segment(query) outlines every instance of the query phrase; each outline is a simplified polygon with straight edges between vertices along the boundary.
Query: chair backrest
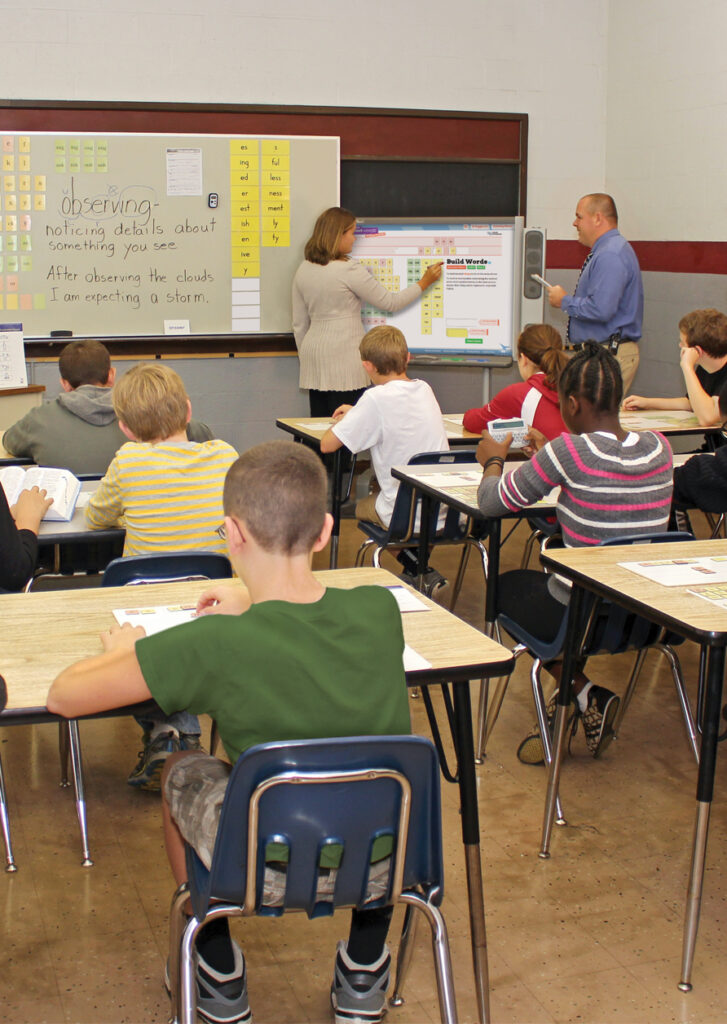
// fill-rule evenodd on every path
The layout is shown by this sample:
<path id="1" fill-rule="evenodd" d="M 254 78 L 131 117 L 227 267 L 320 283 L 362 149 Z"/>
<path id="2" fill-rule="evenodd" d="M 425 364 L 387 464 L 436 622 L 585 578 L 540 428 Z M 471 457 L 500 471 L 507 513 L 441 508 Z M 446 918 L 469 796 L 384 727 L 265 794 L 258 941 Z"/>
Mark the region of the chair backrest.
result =
<path id="1" fill-rule="evenodd" d="M 102 586 L 119 586 L 176 581 L 191 579 L 215 579 L 230 578 L 232 574 L 231 564 L 226 556 L 215 552 L 199 551 L 178 552 L 143 555 L 117 558 L 110 562 L 103 573 Z"/>
<path id="2" fill-rule="evenodd" d="M 415 533 L 415 524 L 422 496 L 409 485 L 400 481 L 389 527 L 387 542 L 399 540 L 408 541 Z M 442 465 L 467 463 L 476 464 L 476 452 L 474 448 L 458 448 L 450 451 L 428 452 L 418 454 L 409 459 L 408 465 Z M 454 539 L 462 533 L 460 526 L 460 514 L 457 510 L 448 508 L 443 530 L 437 535 L 442 539 Z M 430 535 L 433 539 L 437 531 L 440 503 L 432 501 L 430 523 Z"/>
<path id="3" fill-rule="evenodd" d="M 581 657 L 588 657 L 601 653 L 615 654 L 642 648 L 654 643 L 663 632 L 661 627 L 638 615 L 610 602 L 602 601 L 587 633 L 581 649 Z M 556 658 L 563 650 L 569 617 L 566 613 L 555 638 L 548 643 L 529 635 L 507 616 L 498 616 L 498 622 L 512 635 L 545 662 Z M 617 537 L 602 542 L 603 546 L 651 544 L 695 540 L 691 533 L 665 532 L 645 535 L 634 534 Z M 588 594 L 583 606 L 584 623 L 591 614 L 596 601 L 595 595 Z M 670 634 L 670 642 L 677 639 Z"/>
<path id="4" fill-rule="evenodd" d="M 375 736 L 277 742 L 252 747 L 234 765 L 223 804 L 211 868 L 209 873 L 191 848 L 187 847 L 187 865 L 194 914 L 202 917 L 212 899 L 223 900 L 242 906 L 244 914 L 280 915 L 287 910 L 303 910 L 311 917 L 326 915 L 341 907 L 362 906 L 365 901 L 373 843 L 384 840 L 393 846 L 388 881 L 383 895 L 365 905 L 369 908 L 394 902 L 402 888 L 423 885 L 440 890 L 434 901 L 441 899 L 442 880 L 441 821 L 439 767 L 435 749 L 429 739 L 412 736 Z M 268 843 L 284 844 L 288 853 L 283 906 L 263 906 L 265 852 Z M 316 896 L 321 850 L 333 844 L 341 855 L 331 899 Z"/>

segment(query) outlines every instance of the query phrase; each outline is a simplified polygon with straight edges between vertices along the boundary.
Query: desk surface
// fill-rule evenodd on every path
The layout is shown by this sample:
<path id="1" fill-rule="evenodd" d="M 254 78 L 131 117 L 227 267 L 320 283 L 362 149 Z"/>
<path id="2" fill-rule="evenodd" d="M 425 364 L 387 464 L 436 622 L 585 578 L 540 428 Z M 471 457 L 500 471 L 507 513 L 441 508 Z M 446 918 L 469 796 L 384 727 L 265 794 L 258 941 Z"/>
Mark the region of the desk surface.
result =
<path id="1" fill-rule="evenodd" d="M 323 435 L 333 424 L 335 420 L 328 418 L 290 417 L 276 419 L 276 426 L 288 432 L 299 436 L 303 436 L 315 441 L 320 441 Z M 450 445 L 476 445 L 480 439 L 482 435 L 472 433 L 464 429 L 462 425 L 462 414 L 443 415 L 445 428 Z"/>
<path id="2" fill-rule="evenodd" d="M 666 410 L 650 409 L 634 411 L 621 411 L 619 418 L 623 428 L 636 431 L 645 430 L 654 430 L 666 434 L 702 434 L 722 429 L 719 427 L 705 427 L 700 425 L 696 416 L 692 412 L 684 410 Z"/>
<path id="3" fill-rule="evenodd" d="M 710 555 L 727 555 L 727 542 L 721 540 L 692 542 L 583 548 L 550 549 L 541 555 L 542 564 L 605 597 L 617 594 L 619 604 L 659 621 L 698 642 L 719 646 L 727 644 L 727 611 L 690 592 L 687 586 L 666 587 L 640 576 L 618 564 L 643 560 L 669 559 Z M 707 585 L 710 579 L 704 578 L 701 585 Z"/>
<path id="4" fill-rule="evenodd" d="M 0 595 L 5 643 L 0 668 L 8 686 L 8 712 L 43 708 L 50 683 L 62 668 L 84 657 L 102 652 L 99 634 L 113 624 L 113 609 L 189 602 L 210 585 L 208 581 L 149 585 L 133 588 L 106 588 Z M 407 675 L 412 684 L 452 679 L 466 679 L 502 673 L 511 667 L 512 658 L 509 651 L 422 595 L 416 595 L 431 608 L 428 612 L 404 613 L 403 618 L 406 642 L 430 663 L 431 667 Z M 391 585 L 402 582 L 386 570 L 366 568 L 316 572 L 316 576 L 326 585 L 348 589 L 357 585 L 377 583 Z M 229 585 L 243 586 L 238 580 Z"/>
<path id="5" fill-rule="evenodd" d="M 392 467 L 392 475 L 397 479 L 407 481 L 434 498 L 442 501 L 465 514 L 484 519 L 477 502 L 477 490 L 482 477 L 482 470 L 478 463 L 466 464 L 461 463 L 450 465 L 422 465 L 416 466 L 406 465 Z M 518 513 L 524 516 L 551 513 L 556 507 L 560 488 L 555 488 L 549 495 Z M 508 460 L 504 467 L 506 473 L 512 471 L 522 464 L 522 460 Z"/>

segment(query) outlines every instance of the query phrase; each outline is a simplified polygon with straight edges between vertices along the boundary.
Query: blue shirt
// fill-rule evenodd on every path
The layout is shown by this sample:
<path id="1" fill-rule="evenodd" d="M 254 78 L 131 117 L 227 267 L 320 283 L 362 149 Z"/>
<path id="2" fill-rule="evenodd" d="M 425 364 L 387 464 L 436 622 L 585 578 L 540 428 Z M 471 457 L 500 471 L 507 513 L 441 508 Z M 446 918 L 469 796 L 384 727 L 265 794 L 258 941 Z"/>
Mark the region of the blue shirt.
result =
<path id="1" fill-rule="evenodd" d="M 613 334 L 620 331 L 623 340 L 637 340 L 641 337 L 644 299 L 640 268 L 633 248 L 616 229 L 612 229 L 598 239 L 591 250 L 592 254 L 579 279 L 573 296 L 564 296 L 561 307 L 569 316 L 569 338 L 572 345 L 590 340 L 604 342 Z"/>

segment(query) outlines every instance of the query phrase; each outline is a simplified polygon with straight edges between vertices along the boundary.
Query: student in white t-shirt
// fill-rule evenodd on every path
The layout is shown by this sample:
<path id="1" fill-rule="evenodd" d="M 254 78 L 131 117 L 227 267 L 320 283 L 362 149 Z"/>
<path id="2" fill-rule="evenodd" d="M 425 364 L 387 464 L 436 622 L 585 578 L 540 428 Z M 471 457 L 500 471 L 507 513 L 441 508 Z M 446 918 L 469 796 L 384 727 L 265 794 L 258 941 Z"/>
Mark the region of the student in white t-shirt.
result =
<path id="1" fill-rule="evenodd" d="M 365 391 L 354 406 L 342 405 L 334 411 L 334 424 L 321 439 L 321 451 L 326 454 L 344 446 L 354 453 L 369 449 L 380 492 L 358 501 L 355 512 L 358 519 L 373 521 L 388 528 L 398 489 L 398 481 L 391 476 L 390 467 L 407 463 L 414 454 L 431 451 L 447 451 L 449 447 L 440 408 L 430 386 L 425 381 L 408 378 L 409 351 L 402 331 L 392 326 L 386 325 L 373 328 L 362 339 L 359 348 L 363 366 L 375 386 Z M 399 558 L 408 574 L 416 575 L 416 559 L 412 553 L 401 551 Z"/>

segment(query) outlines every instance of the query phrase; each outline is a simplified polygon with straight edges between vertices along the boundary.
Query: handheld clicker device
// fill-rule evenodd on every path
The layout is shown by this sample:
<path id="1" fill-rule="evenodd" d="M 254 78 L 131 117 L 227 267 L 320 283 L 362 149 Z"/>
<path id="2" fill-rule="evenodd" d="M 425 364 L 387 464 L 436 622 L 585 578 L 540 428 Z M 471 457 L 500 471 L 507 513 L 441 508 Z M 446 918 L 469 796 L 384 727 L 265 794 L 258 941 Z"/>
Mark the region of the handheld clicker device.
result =
<path id="1" fill-rule="evenodd" d="M 503 442 L 508 433 L 512 433 L 512 437 L 511 448 L 523 448 L 527 442 L 527 438 L 528 426 L 522 418 L 514 418 L 512 419 L 498 419 L 491 421 L 487 424 L 488 431 L 493 438 L 499 442 Z"/>

